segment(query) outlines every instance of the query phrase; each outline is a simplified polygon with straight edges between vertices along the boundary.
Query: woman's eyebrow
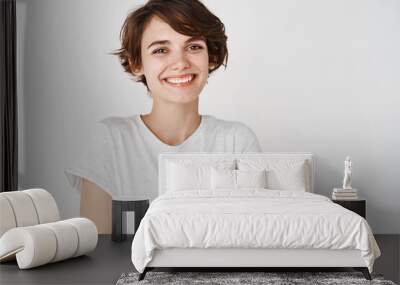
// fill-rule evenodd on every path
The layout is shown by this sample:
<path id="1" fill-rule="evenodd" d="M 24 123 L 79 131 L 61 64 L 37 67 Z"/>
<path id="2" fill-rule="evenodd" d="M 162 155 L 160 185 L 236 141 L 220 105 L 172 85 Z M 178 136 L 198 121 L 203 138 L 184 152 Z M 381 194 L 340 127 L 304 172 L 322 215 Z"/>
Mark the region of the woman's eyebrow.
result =
<path id="1" fill-rule="evenodd" d="M 148 49 L 153 46 L 156 45 L 166 45 L 170 44 L 170 41 L 168 40 L 158 40 L 153 42 L 146 48 Z M 200 40 L 204 41 L 204 37 L 200 36 L 194 36 L 196 37 L 192 37 L 185 41 L 185 44 L 196 41 Z"/>
<path id="2" fill-rule="evenodd" d="M 170 41 L 166 40 L 157 40 L 159 41 L 155 41 L 150 44 L 147 48 L 148 49 L 153 46 L 156 45 L 170 44 Z"/>

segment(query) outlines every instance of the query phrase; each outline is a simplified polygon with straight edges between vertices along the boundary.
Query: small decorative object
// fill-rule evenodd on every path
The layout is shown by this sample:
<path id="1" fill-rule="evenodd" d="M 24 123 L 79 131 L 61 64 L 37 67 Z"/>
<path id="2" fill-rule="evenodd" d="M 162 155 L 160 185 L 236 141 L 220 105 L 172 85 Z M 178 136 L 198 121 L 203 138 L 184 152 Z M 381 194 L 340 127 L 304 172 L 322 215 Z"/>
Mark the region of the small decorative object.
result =
<path id="1" fill-rule="evenodd" d="M 343 185 L 343 189 L 348 189 L 348 190 L 352 189 L 351 182 L 352 184 L 352 164 L 351 157 L 349 156 L 347 156 L 345 161 L 344 164 L 344 174 Z"/>
<path id="2" fill-rule="evenodd" d="M 351 157 L 347 156 L 344 163 L 344 173 L 343 184 L 342 188 L 334 188 L 333 191 L 332 195 L 332 199 L 337 200 L 357 200 L 358 196 L 357 189 L 352 188 L 351 183 L 352 185 L 352 164 Z"/>

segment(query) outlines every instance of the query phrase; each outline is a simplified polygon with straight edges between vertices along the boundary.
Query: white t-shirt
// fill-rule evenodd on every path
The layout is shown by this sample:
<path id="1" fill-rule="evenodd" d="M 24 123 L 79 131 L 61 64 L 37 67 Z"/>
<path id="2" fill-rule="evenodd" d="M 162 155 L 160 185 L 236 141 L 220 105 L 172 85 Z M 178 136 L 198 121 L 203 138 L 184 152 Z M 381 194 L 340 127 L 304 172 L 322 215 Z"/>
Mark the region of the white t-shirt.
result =
<path id="1" fill-rule="evenodd" d="M 144 123 L 139 115 L 128 117 L 111 117 L 101 120 L 91 143 L 87 145 L 87 149 L 73 167 L 69 168 L 65 172 L 69 182 L 75 189 L 82 190 L 82 177 L 94 183 L 110 194 L 113 199 L 133 198 L 154 200 L 158 195 L 158 157 L 159 153 L 174 152 L 235 152 L 239 153 L 248 152 L 261 152 L 261 148 L 257 138 L 253 131 L 242 123 L 221 120 L 209 115 L 202 115 L 200 124 L 193 134 L 182 143 L 176 146 L 167 145 L 157 138 Z"/>

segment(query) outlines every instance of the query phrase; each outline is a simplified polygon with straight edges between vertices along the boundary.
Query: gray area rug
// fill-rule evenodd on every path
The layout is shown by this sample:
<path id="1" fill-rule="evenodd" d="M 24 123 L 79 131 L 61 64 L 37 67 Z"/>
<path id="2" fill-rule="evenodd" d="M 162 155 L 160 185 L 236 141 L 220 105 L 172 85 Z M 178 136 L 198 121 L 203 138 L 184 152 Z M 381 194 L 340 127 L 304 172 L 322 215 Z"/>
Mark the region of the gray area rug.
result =
<path id="1" fill-rule="evenodd" d="M 262 284 L 275 285 L 280 284 L 284 285 L 301 284 L 327 284 L 332 285 L 363 284 L 396 285 L 391 281 L 383 279 L 382 275 L 371 274 L 373 281 L 366 280 L 361 272 L 148 272 L 144 280 L 138 281 L 139 273 L 123 273 L 115 285 L 154 284 L 160 285 L 169 284 L 175 285 L 194 284 L 211 284 L 216 285 L 220 284 L 224 285 L 241 284 Z"/>

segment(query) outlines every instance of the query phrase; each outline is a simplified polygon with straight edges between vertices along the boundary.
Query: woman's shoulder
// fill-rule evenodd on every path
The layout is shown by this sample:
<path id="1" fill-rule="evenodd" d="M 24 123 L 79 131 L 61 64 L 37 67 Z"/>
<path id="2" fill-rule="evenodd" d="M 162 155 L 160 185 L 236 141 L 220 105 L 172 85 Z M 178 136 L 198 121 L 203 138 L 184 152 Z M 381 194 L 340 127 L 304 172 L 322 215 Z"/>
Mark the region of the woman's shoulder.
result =
<path id="1" fill-rule="evenodd" d="M 136 118 L 137 118 L 138 114 L 134 114 L 136 115 L 128 116 L 113 116 L 105 117 L 99 120 L 99 123 L 108 127 L 113 128 L 122 128 L 130 125 L 135 122 Z"/>
<path id="2" fill-rule="evenodd" d="M 104 137 L 105 136 L 109 137 L 111 135 L 112 137 L 116 135 L 126 134 L 127 135 L 135 131 L 136 128 L 132 127 L 137 124 L 137 115 L 133 115 L 129 116 L 109 116 L 98 120 L 94 127 L 94 133 Z"/>
<path id="3" fill-rule="evenodd" d="M 206 118 L 207 122 L 207 125 L 210 130 L 214 130 L 220 132 L 224 132 L 241 133 L 252 132 L 251 128 L 249 127 L 245 124 L 239 121 L 219 119 L 211 115 L 202 115 Z"/>
<path id="4" fill-rule="evenodd" d="M 135 128 L 132 128 L 133 125 L 138 125 L 138 120 L 139 114 L 133 114 L 135 115 L 127 116 L 113 116 L 105 117 L 101 119 L 97 122 L 98 127 L 116 131 L 117 130 L 121 131 L 125 131 L 129 130 L 130 131 Z"/>
<path id="5" fill-rule="evenodd" d="M 233 144 L 233 152 L 258 152 L 262 151 L 256 135 L 254 131 L 244 123 L 239 121 L 230 121 L 226 120 L 218 119 L 212 116 L 207 116 L 208 125 L 210 126 L 208 135 L 218 137 L 224 137 L 224 141 L 231 139 Z"/>

